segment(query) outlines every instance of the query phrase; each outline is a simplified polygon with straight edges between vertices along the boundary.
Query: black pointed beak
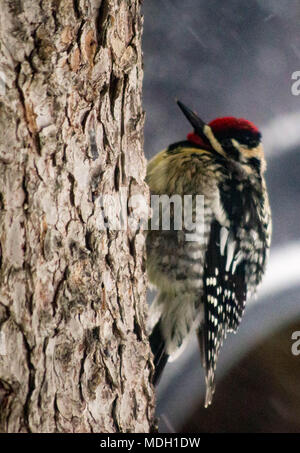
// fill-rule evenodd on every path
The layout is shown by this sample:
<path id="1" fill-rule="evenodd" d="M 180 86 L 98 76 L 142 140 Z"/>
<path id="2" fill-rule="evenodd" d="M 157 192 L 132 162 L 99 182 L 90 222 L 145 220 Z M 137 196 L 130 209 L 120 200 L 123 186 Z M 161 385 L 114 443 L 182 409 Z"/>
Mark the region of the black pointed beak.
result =
<path id="1" fill-rule="evenodd" d="M 204 128 L 206 124 L 206 123 L 197 116 L 194 112 L 184 105 L 181 101 L 177 100 L 178 105 L 181 110 L 193 127 L 196 134 L 207 141 L 207 138 L 204 133 Z"/>

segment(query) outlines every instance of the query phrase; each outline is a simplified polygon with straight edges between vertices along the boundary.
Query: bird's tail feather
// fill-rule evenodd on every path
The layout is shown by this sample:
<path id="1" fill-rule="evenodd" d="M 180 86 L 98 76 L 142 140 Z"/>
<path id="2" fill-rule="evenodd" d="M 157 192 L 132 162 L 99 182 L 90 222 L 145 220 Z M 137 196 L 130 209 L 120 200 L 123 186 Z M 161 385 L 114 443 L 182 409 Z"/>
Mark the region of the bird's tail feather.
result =
<path id="1" fill-rule="evenodd" d="M 165 342 L 161 332 L 160 320 L 158 322 L 153 329 L 151 334 L 149 338 L 150 344 L 154 358 L 154 363 L 155 369 L 154 374 L 152 380 L 153 385 L 157 385 L 160 379 L 165 366 L 168 360 L 169 356 L 165 351 Z"/>
<path id="2" fill-rule="evenodd" d="M 214 371 L 211 367 L 207 358 L 207 352 L 205 336 L 205 330 L 203 327 L 198 330 L 197 335 L 200 349 L 201 359 L 202 365 L 205 371 L 206 377 L 205 375 L 206 389 L 205 401 L 204 405 L 206 409 L 212 402 L 213 395 L 215 391 L 215 376 Z"/>

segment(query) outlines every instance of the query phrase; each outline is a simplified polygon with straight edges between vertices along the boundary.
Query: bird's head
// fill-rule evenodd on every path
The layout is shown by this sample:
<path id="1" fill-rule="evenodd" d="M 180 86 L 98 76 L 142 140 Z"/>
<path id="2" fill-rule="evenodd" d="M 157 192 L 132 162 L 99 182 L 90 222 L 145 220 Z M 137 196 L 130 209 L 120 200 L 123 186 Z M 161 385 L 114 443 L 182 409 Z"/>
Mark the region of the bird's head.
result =
<path id="1" fill-rule="evenodd" d="M 231 161 L 243 166 L 244 170 L 248 173 L 262 174 L 265 170 L 265 162 L 262 143 L 261 142 L 261 134 L 255 125 L 248 120 L 232 117 L 228 117 L 218 118 L 207 124 L 195 113 L 178 100 L 178 105 L 195 130 L 187 136 L 189 141 L 201 146 L 205 149 L 213 152 L 223 158 Z"/>

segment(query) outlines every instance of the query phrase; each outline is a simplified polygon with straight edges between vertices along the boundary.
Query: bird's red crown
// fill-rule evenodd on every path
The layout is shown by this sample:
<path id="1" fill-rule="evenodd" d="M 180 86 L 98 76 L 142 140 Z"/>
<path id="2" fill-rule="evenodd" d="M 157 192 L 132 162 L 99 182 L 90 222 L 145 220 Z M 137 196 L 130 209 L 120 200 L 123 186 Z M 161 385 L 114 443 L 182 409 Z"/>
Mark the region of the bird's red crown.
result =
<path id="1" fill-rule="evenodd" d="M 244 130 L 250 131 L 254 133 L 259 133 L 259 131 L 255 125 L 251 122 L 247 120 L 241 118 L 229 117 L 225 117 L 221 118 L 217 118 L 209 123 L 209 125 L 212 129 L 214 133 L 219 133 L 228 130 L 229 130 L 246 131 Z"/>
<path id="2" fill-rule="evenodd" d="M 261 135 L 257 127 L 251 122 L 247 120 L 241 118 L 229 117 L 225 117 L 221 118 L 217 118 L 209 123 L 208 124 L 218 139 L 232 138 L 236 138 L 239 142 L 244 143 L 249 145 L 251 143 L 252 147 L 257 145 L 260 141 Z M 191 142 L 196 144 L 200 146 L 204 149 L 211 150 L 211 145 L 206 140 L 201 137 L 194 131 L 194 132 L 188 134 L 187 139 Z"/>

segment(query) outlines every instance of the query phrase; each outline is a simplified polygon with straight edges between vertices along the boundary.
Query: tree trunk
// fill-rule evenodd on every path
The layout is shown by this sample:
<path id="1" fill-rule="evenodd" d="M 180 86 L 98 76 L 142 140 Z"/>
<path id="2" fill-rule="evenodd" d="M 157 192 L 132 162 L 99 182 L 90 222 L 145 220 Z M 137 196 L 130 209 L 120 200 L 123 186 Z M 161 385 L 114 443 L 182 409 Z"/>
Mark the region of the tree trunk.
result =
<path id="1" fill-rule="evenodd" d="M 130 195 L 137 192 L 147 196 L 147 190 L 144 184 L 145 162 L 142 149 L 143 115 L 141 104 L 142 71 L 141 50 L 142 23 L 139 0 L 53 0 L 38 2 L 31 0 L 3 0 L 1 4 L 0 29 L 0 237 L 1 248 L 0 275 L 0 432 L 148 432 L 151 428 L 153 417 L 153 390 L 149 382 L 151 356 L 144 324 L 145 314 L 144 237 L 142 231 L 99 229 L 99 221 L 103 211 L 99 202 L 100 194 L 116 194 L 124 185 Z"/>

